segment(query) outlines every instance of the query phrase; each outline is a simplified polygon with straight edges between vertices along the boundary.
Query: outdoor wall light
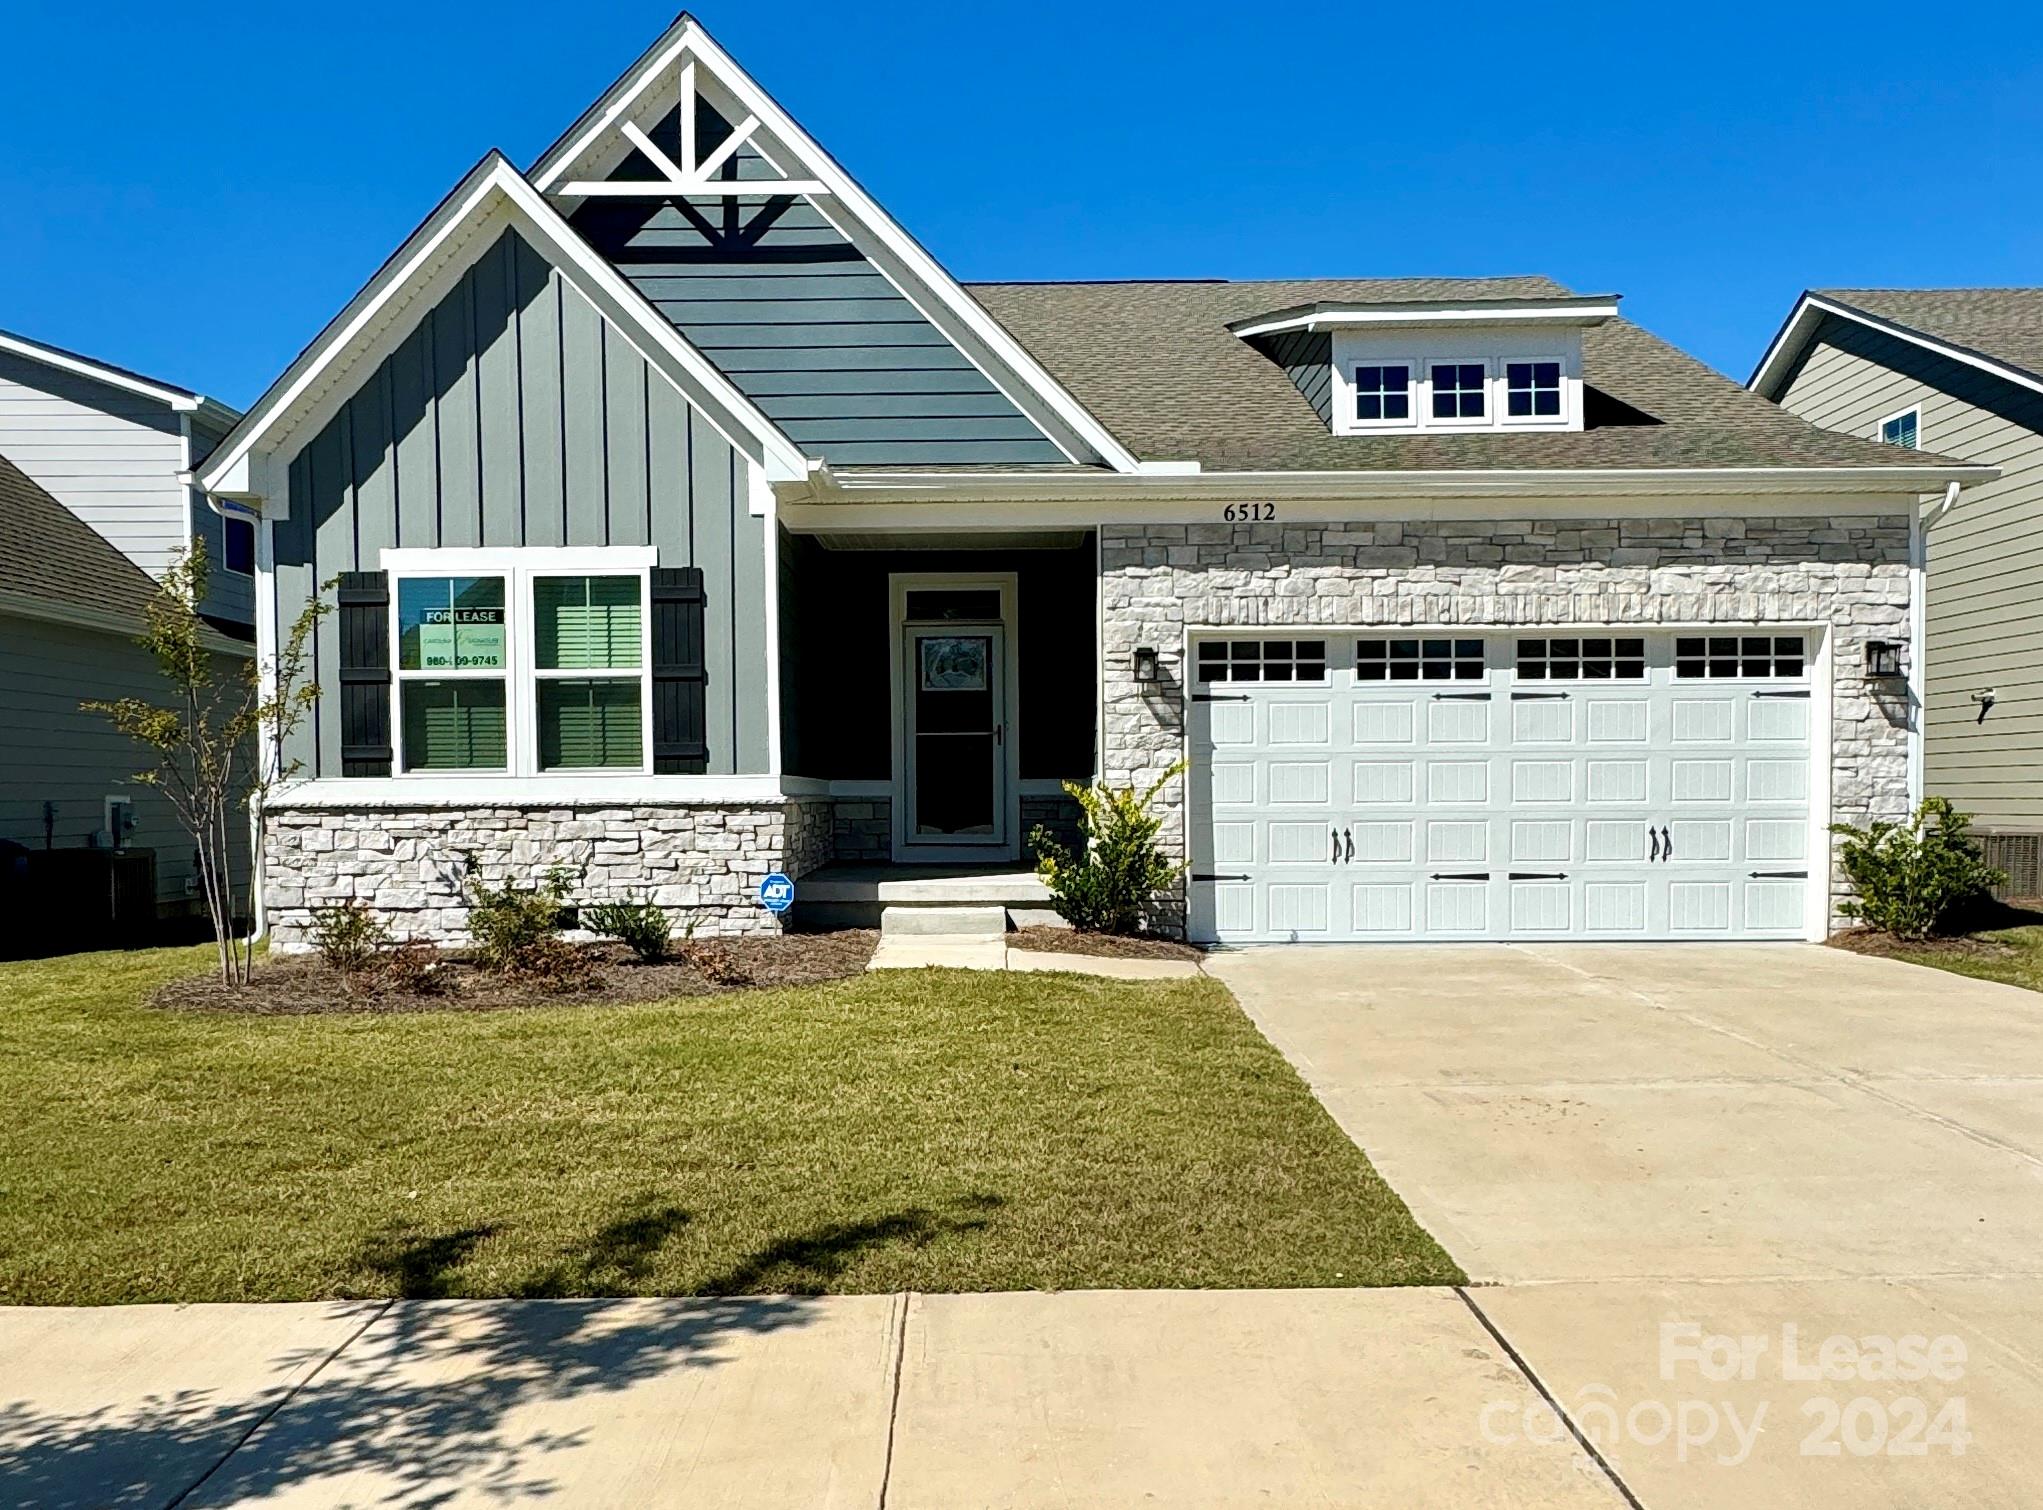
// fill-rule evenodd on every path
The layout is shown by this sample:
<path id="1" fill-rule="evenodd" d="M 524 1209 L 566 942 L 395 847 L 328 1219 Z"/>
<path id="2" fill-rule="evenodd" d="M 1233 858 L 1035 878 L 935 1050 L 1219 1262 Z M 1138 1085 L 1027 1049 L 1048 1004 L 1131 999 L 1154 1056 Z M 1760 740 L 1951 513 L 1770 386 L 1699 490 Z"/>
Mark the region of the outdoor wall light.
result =
<path id="1" fill-rule="evenodd" d="M 1154 647 L 1137 647 L 1133 652 L 1132 664 L 1134 681 L 1139 684 L 1155 684 L 1159 678 L 1159 661 L 1158 652 Z"/>
<path id="2" fill-rule="evenodd" d="M 1888 680 L 1899 679 L 1904 675 L 1901 660 L 1901 648 L 1897 643 L 1881 640 L 1869 640 L 1865 646 L 1865 675 L 1868 680 Z"/>

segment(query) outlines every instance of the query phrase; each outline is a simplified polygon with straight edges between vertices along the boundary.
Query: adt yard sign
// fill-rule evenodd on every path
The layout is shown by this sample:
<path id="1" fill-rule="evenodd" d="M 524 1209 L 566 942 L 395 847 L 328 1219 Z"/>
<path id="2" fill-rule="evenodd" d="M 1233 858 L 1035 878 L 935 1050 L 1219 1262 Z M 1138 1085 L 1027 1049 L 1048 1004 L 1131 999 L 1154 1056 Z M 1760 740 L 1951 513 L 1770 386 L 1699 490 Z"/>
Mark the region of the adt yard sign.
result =
<path id="1" fill-rule="evenodd" d="M 781 872 L 773 872 L 764 877 L 760 884 L 759 893 L 762 905 L 773 914 L 782 914 L 790 909 L 794 900 L 794 882 Z"/>

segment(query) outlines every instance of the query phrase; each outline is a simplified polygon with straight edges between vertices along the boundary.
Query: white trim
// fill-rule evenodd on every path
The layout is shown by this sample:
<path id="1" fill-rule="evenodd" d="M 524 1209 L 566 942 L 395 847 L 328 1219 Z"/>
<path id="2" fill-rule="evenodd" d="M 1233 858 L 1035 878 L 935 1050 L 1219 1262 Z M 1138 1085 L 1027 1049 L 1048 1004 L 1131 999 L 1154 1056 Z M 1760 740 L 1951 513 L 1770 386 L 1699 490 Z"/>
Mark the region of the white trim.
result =
<path id="1" fill-rule="evenodd" d="M 1876 422 L 1872 438 L 1881 443 L 1895 446 L 1900 449 L 1920 450 L 1924 448 L 1922 442 L 1922 427 L 1921 404 L 1917 402 L 1882 417 Z M 1910 445 L 1902 447 L 1899 442 L 1887 440 L 1885 433 L 1886 427 L 1893 422 L 1911 416 L 1915 419 L 1914 439 Z"/>
<path id="2" fill-rule="evenodd" d="M 1748 380 L 1746 387 L 1778 401 L 1777 387 L 1789 366 L 1800 356 L 1824 314 L 1836 316 L 1889 335 L 1946 358 L 1967 365 L 2036 392 L 2043 392 L 2043 376 L 1920 332 L 1901 324 L 1811 292 L 1804 293 Z"/>
<path id="3" fill-rule="evenodd" d="M 0 351 L 4 351 L 162 403 L 182 415 L 206 410 L 210 416 L 232 422 L 239 417 L 238 412 L 203 395 L 159 383 L 119 369 L 0 330 Z"/>
<path id="4" fill-rule="evenodd" d="M 542 573 L 608 572 L 648 569 L 659 564 L 656 546 L 608 546 L 604 547 L 499 547 L 383 548 L 379 553 L 379 569 L 395 573 L 466 574 L 520 570 Z"/>
<path id="5" fill-rule="evenodd" d="M 896 863 L 1018 859 L 1021 853 L 1019 752 L 1020 706 L 1019 698 L 1018 573 L 1008 572 L 889 572 L 889 651 L 891 776 L 891 856 Z M 910 842 L 907 832 L 912 767 L 907 730 L 906 652 L 910 631 L 930 626 L 906 621 L 906 599 L 908 592 L 992 586 L 999 591 L 1000 605 L 1003 755 L 1002 832 L 996 841 L 944 843 Z"/>
<path id="6" fill-rule="evenodd" d="M 1599 325 L 1618 316 L 1618 299 L 1614 296 L 1570 296 L 1531 303 L 1442 301 L 1322 303 L 1273 312 L 1230 323 L 1228 330 L 1243 338 L 1292 331 L 1318 331 L 1345 327 L 1420 328 L 1456 325 L 1559 325 L 1579 327 Z"/>
<path id="7" fill-rule="evenodd" d="M 913 281 L 934 294 L 952 323 L 1000 365 L 1012 372 L 1058 425 L 1117 472 L 1134 473 L 1137 459 L 926 251 L 895 222 L 709 35 L 691 16 L 675 27 L 670 44 L 647 57 L 631 80 L 578 137 L 548 153 L 533 169 L 531 184 L 543 193 L 567 193 L 559 181 L 621 120 L 629 116 L 646 90 L 680 61 L 699 62 L 744 111 L 761 119 L 767 133 L 790 153 L 818 187 L 810 191 L 838 204 Z M 837 224 L 827 204 L 814 206 Z M 790 186 L 769 186 L 768 192 L 793 192 Z"/>
<path id="8" fill-rule="evenodd" d="M 510 225 L 523 231 L 613 326 L 737 449 L 766 461 L 775 479 L 796 480 L 809 471 L 809 460 L 775 424 L 647 302 L 633 286 L 567 226 L 557 211 L 500 156 L 493 154 L 415 236 L 409 254 L 392 260 L 357 296 L 353 305 L 264 397 L 198 471 L 206 492 L 243 497 L 255 491 L 250 461 L 254 454 L 283 451 L 298 434 L 313 433 L 352 393 L 338 379 L 389 354 L 410 332 L 401 317 L 433 290 L 452 284 L 490 245 L 485 233 Z"/>
<path id="9" fill-rule="evenodd" d="M 253 583 L 256 672 L 261 699 L 273 698 L 277 681 L 278 624 L 274 570 L 274 522 L 259 518 L 256 522 L 256 569 Z M 262 839 L 265 808 L 253 800 L 249 804 L 253 938 L 266 938 L 268 922 L 264 882 L 265 871 Z M 272 725 L 264 725 L 255 741 L 258 776 L 265 778 L 275 775 L 281 762 L 281 750 Z"/>
<path id="10" fill-rule="evenodd" d="M 348 809 L 461 808 L 520 806 L 548 808 L 624 805 L 774 803 L 816 793 L 791 789 L 796 783 L 769 776 L 592 775 L 586 772 L 575 774 L 571 791 L 563 791 L 560 778 L 508 777 L 500 773 L 479 773 L 477 777 L 399 778 L 325 778 L 293 783 L 278 790 L 268 806 L 272 812 L 306 809 Z"/>
<path id="11" fill-rule="evenodd" d="M 754 515 L 764 515 L 762 528 L 764 565 L 763 594 L 765 657 L 766 723 L 769 773 L 779 777 L 784 771 L 782 740 L 782 688 L 779 557 L 777 498 L 760 469 L 747 463 L 748 505 Z"/>

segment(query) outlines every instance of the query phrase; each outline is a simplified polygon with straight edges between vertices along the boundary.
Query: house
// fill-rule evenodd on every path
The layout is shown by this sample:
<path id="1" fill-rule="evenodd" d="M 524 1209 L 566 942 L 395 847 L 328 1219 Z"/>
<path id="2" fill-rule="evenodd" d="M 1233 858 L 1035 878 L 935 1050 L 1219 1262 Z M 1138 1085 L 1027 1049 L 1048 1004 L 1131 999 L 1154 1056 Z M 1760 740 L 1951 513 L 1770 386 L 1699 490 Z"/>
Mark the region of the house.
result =
<path id="1" fill-rule="evenodd" d="M 1189 867 L 1163 921 L 1216 940 L 1821 938 L 1835 912 L 1828 822 L 1902 814 L 1910 801 L 1912 540 L 1920 501 L 1993 470 L 1817 428 L 1720 377 L 1621 317 L 1616 295 L 1578 295 L 1545 278 L 961 285 L 687 15 L 525 170 L 485 155 L 199 467 L 209 493 L 258 515 L 257 631 L 264 648 L 329 580 L 339 603 L 317 645 L 318 711 L 281 757 L 302 765 L 265 827 L 267 923 L 282 948 L 304 944 L 312 909 L 353 895 L 413 935 L 458 936 L 464 856 L 497 875 L 583 865 L 585 892 L 649 896 L 709 932 L 775 929 L 756 892 L 769 871 L 796 878 L 796 915 L 849 860 L 920 866 L 958 882 L 1021 861 L 1032 824 L 1069 820 L 1062 780 L 1145 784 L 1189 761 L 1163 791 L 1164 843 Z"/>
<path id="2" fill-rule="evenodd" d="M 1756 370 L 1749 386 L 1791 413 L 1842 434 L 1953 456 L 1999 469 L 1998 479 L 1969 488 L 1955 511 L 1937 498 L 1921 519 L 1926 548 L 1925 656 L 1923 777 L 1927 791 L 1943 795 L 1974 816 L 1991 862 L 2009 871 L 2011 895 L 2043 895 L 2043 554 L 2036 547 L 2043 516 L 2043 288 L 1829 289 L 1803 293 Z"/>
<path id="3" fill-rule="evenodd" d="M 171 560 L 196 540 L 204 543 L 210 567 L 209 594 L 201 610 L 228 634 L 248 639 L 253 625 L 254 519 L 245 510 L 209 508 L 203 494 L 187 480 L 192 469 L 239 419 L 239 412 L 207 396 L 0 329 L 0 454 L 149 575 L 159 579 Z"/>
<path id="4" fill-rule="evenodd" d="M 157 583 L 6 455 L 0 455 L 0 921 L 0 956 L 146 936 L 160 919 L 203 912 L 191 842 L 166 797 L 130 779 L 149 764 L 145 753 L 99 714 L 80 710 L 81 700 L 135 697 L 162 703 L 168 690 L 151 655 L 135 642 Z M 250 844 L 238 829 L 231 852 L 241 896 L 248 897 Z M 212 648 L 237 665 L 247 664 L 248 644 L 220 634 Z"/>

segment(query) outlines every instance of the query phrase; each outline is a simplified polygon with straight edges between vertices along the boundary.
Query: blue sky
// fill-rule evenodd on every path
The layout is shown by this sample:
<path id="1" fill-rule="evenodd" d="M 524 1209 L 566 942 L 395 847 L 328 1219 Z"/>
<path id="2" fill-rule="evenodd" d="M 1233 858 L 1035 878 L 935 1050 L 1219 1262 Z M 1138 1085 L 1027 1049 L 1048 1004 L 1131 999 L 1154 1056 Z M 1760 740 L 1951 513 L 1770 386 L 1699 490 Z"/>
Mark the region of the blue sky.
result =
<path id="1" fill-rule="evenodd" d="M 697 13 L 733 53 L 962 279 L 1547 273 L 1584 292 L 1622 292 L 1629 315 L 1742 379 L 1803 286 L 2043 283 L 2043 31 L 2028 12 L 1977 7 L 1261 4 L 845 4 L 710 0 Z M 7 81 L 0 112 L 0 324 L 246 405 L 489 146 L 527 165 L 673 17 L 657 0 L 371 3 L 335 8 L 215 2 L 199 8 L 12 0 Z"/>

